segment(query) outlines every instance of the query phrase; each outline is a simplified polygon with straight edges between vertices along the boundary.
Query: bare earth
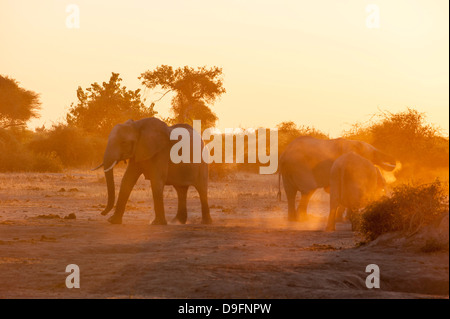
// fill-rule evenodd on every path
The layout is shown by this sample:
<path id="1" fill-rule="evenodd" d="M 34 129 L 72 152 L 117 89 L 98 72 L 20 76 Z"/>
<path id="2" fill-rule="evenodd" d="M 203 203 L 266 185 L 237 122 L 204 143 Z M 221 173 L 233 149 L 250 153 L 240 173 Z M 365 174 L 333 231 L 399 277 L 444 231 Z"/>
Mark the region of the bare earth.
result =
<path id="1" fill-rule="evenodd" d="M 99 214 L 106 201 L 106 187 L 102 174 L 79 170 L 56 174 L 0 174 L 0 298 L 343 298 L 448 298 L 449 284 L 449 252 L 426 253 L 403 249 L 390 245 L 373 245 L 356 247 L 361 240 L 346 223 L 338 224 L 337 232 L 323 232 L 328 211 L 328 196 L 319 191 L 315 194 L 309 208 L 311 215 L 310 221 L 302 223 L 288 223 L 287 218 L 287 205 L 285 199 L 280 203 L 276 200 L 277 176 L 241 175 L 230 181 L 210 182 L 210 202 L 213 225 L 200 225 L 200 204 L 196 191 L 190 188 L 188 203 L 188 225 L 150 226 L 149 222 L 153 219 L 152 199 L 149 182 L 141 178 L 132 193 L 122 225 L 111 225 Z M 68 289 L 65 285 L 67 264 L 78 264 L 81 272 L 81 289 Z M 381 289 L 367 289 L 365 283 L 367 264 L 376 264 L 380 267 Z M 167 221 L 171 220 L 176 212 L 176 192 L 170 187 L 166 187 L 165 202 Z M 116 169 L 116 189 L 124 170 Z M 63 219 L 71 213 L 76 214 L 76 219 Z"/>

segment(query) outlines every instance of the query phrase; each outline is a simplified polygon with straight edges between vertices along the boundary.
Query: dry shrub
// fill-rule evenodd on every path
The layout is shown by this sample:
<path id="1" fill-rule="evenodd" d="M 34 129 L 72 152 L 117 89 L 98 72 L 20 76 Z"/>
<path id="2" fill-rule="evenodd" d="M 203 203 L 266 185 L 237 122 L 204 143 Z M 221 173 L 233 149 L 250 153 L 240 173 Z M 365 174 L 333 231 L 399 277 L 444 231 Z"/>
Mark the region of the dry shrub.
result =
<path id="1" fill-rule="evenodd" d="M 412 178 L 426 182 L 430 182 L 439 176 L 448 175 L 449 161 L 449 139 L 441 134 L 441 130 L 438 128 L 425 122 L 425 115 L 412 108 L 407 108 L 407 110 L 399 113 L 382 112 L 373 116 L 374 119 L 364 124 L 359 123 L 354 125 L 350 130 L 344 133 L 344 137 L 357 140 L 361 140 L 369 143 L 381 150 L 393 156 L 402 163 L 402 169 L 397 173 L 396 177 L 401 180 L 407 180 Z"/>
<path id="2" fill-rule="evenodd" d="M 24 143 L 20 141 L 23 140 L 28 136 L 28 132 L 10 130 L 0 129 L 0 172 L 15 172 L 19 171 L 40 172 L 60 172 L 62 169 L 62 164 L 58 157 L 53 153 L 47 153 L 37 154 L 25 147 Z"/>
<path id="3" fill-rule="evenodd" d="M 89 135 L 80 129 L 73 127 L 66 126 L 62 124 L 57 124 L 50 129 L 37 132 L 33 138 L 28 144 L 28 147 L 36 153 L 43 155 L 48 154 L 53 154 L 60 159 L 62 164 L 66 167 L 82 167 L 95 165 L 102 161 L 103 153 L 106 143 L 106 139 Z"/>
<path id="4" fill-rule="evenodd" d="M 385 196 L 378 200 L 368 205 L 362 212 L 360 223 L 360 232 L 369 240 L 373 240 L 384 233 L 400 231 L 409 236 L 438 220 L 443 214 L 448 213 L 449 206 L 447 188 L 437 179 L 434 183 L 418 185 L 403 184 L 396 187 L 390 196 Z"/>
<path id="5" fill-rule="evenodd" d="M 297 126 L 293 121 L 283 122 L 277 125 L 278 131 L 278 151 L 280 155 L 292 141 L 297 138 L 301 136 L 309 136 L 321 139 L 328 139 L 329 136 L 313 127 L 305 126 Z"/>

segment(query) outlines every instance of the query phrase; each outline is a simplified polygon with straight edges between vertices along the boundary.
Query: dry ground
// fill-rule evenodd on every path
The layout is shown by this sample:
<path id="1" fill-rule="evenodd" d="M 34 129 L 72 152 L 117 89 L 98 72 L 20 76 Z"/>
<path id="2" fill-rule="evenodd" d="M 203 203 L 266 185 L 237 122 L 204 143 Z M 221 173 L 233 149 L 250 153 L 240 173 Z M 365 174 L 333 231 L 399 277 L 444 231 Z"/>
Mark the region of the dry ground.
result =
<path id="1" fill-rule="evenodd" d="M 320 191 L 315 194 L 310 205 L 311 221 L 302 223 L 289 223 L 286 219 L 287 201 L 276 202 L 277 176 L 240 175 L 231 181 L 212 182 L 210 188 L 210 204 L 214 225 L 200 225 L 200 201 L 194 190 L 190 190 L 188 202 L 188 225 L 149 226 L 153 217 L 151 194 L 148 181 L 140 179 L 129 201 L 123 225 L 111 225 L 99 214 L 106 201 L 106 187 L 102 174 L 79 170 L 56 174 L 0 174 L 0 298 L 267 298 L 448 298 L 449 284 L 449 252 L 423 253 L 386 245 L 356 247 L 360 239 L 346 223 L 339 224 L 336 232 L 324 232 L 328 202 L 327 196 Z M 367 289 L 365 285 L 365 269 L 368 264 L 378 264 L 381 274 L 381 289 Z M 67 264 L 78 264 L 81 272 L 81 289 L 67 289 L 65 285 Z M 167 186 L 165 195 L 166 216 L 169 221 L 176 214 L 176 192 Z M 63 217 L 76 213 L 76 219 L 44 218 L 39 215 L 56 215 Z M 116 169 L 116 185 L 124 170 Z"/>

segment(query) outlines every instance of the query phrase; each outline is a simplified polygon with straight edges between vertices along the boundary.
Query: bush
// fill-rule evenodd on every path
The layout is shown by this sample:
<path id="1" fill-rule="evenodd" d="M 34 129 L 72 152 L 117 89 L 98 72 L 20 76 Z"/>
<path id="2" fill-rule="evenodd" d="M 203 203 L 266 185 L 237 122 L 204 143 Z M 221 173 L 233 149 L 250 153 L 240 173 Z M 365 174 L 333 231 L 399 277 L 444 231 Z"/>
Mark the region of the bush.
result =
<path id="1" fill-rule="evenodd" d="M 13 172 L 22 171 L 45 172 L 58 172 L 62 170 L 62 164 L 55 154 L 37 154 L 26 148 L 20 140 L 24 135 L 22 134 L 18 135 L 13 131 L 2 129 L 0 129 L 0 172 Z"/>
<path id="2" fill-rule="evenodd" d="M 34 137 L 28 144 L 29 148 L 36 153 L 42 155 L 51 154 L 60 159 L 62 164 L 66 167 L 82 167 L 96 165 L 101 162 L 106 144 L 106 139 L 88 135 L 80 129 L 66 126 L 62 124 L 54 125 L 51 130 L 44 130 L 36 133 Z"/>
<path id="3" fill-rule="evenodd" d="M 374 115 L 375 120 L 372 120 L 364 124 L 359 123 L 354 125 L 349 131 L 344 132 L 344 137 L 351 139 L 360 140 L 364 141 L 393 156 L 402 163 L 402 170 L 396 174 L 396 177 L 407 181 L 412 175 L 416 180 L 420 178 L 424 182 L 428 182 L 433 180 L 438 176 L 448 175 L 449 159 L 449 139 L 440 133 L 440 129 L 425 122 L 425 115 L 413 109 L 409 108 L 405 111 L 397 113 L 384 112 Z"/>
<path id="4" fill-rule="evenodd" d="M 448 212 L 449 207 L 448 198 L 448 192 L 438 179 L 430 184 L 424 184 L 416 186 L 405 184 L 399 186 L 395 188 L 390 196 L 385 196 L 377 201 L 371 203 L 363 210 L 360 221 L 360 232 L 369 240 L 373 240 L 385 233 L 399 231 L 409 235 L 413 234 L 425 226 L 429 225 L 440 218 L 443 214 Z"/>
<path id="5" fill-rule="evenodd" d="M 305 126 L 297 126 L 294 122 L 291 121 L 287 122 L 283 122 L 277 125 L 278 131 L 278 150 L 279 156 L 293 140 L 301 136 L 309 136 L 314 137 L 320 139 L 329 139 L 329 136 L 313 127 Z"/>

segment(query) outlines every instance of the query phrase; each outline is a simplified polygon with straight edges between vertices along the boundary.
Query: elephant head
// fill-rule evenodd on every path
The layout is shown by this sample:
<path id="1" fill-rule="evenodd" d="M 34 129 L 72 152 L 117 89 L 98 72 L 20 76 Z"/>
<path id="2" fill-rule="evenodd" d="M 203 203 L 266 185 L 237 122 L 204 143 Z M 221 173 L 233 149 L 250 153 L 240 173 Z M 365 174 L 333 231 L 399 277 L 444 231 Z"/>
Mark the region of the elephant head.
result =
<path id="1" fill-rule="evenodd" d="M 156 154 L 168 147 L 169 143 L 169 128 L 165 123 L 155 118 L 151 118 L 137 121 L 129 120 L 127 122 L 114 126 L 109 135 L 106 149 L 104 153 L 103 162 L 98 168 L 103 166 L 107 185 L 108 198 L 106 207 L 101 214 L 104 215 L 111 211 L 115 203 L 115 190 L 113 170 L 114 166 L 121 161 L 131 160 L 137 163 L 149 160 Z"/>
<path id="2" fill-rule="evenodd" d="M 365 142 L 361 141 L 351 140 L 341 138 L 337 140 L 340 149 L 340 153 L 344 154 L 352 151 L 369 160 L 375 165 L 376 165 L 387 171 L 393 171 L 396 166 L 396 160 L 391 156 L 387 154 L 382 152 L 373 146 Z"/>

